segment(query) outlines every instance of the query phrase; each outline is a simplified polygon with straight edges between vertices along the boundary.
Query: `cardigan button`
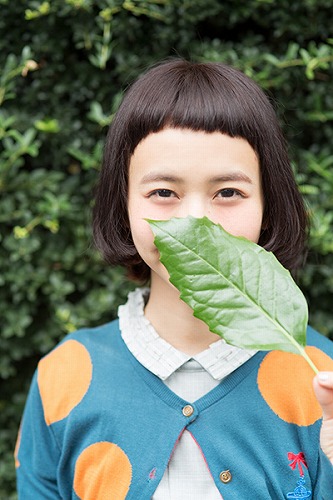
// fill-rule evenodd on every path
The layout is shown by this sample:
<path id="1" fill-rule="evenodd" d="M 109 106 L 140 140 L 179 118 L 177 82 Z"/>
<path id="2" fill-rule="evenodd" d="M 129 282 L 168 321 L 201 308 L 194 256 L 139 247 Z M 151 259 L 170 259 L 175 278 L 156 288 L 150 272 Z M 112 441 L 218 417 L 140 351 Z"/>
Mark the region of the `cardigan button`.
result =
<path id="1" fill-rule="evenodd" d="M 219 476 L 221 481 L 226 484 L 227 483 L 229 483 L 232 479 L 232 475 L 230 471 L 228 470 L 224 471 L 222 471 Z"/>
<path id="2" fill-rule="evenodd" d="M 184 416 L 189 417 L 194 413 L 194 409 L 191 405 L 187 405 L 183 407 L 182 412 Z"/>

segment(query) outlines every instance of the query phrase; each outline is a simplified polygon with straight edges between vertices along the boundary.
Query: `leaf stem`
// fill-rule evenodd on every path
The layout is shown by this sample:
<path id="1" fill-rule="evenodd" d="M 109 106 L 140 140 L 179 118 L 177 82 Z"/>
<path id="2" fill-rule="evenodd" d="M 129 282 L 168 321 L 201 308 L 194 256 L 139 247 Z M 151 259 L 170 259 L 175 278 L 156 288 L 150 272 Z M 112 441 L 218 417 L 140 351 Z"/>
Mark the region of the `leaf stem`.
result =
<path id="1" fill-rule="evenodd" d="M 320 373 L 318 369 L 312 361 L 311 359 L 306 352 L 305 349 L 303 349 L 301 354 L 311 367 L 315 373 L 316 374 Z"/>

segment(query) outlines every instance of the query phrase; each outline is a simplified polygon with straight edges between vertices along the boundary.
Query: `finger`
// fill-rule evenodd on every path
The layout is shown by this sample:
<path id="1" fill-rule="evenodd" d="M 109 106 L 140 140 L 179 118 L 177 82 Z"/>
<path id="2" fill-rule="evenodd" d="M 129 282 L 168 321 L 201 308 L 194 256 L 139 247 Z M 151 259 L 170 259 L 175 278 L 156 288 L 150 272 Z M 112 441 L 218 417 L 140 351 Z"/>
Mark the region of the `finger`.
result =
<path id="1" fill-rule="evenodd" d="M 313 385 L 315 394 L 318 401 L 322 408 L 323 412 L 323 419 L 326 420 L 333 419 L 333 372 L 321 372 L 314 378 Z"/>

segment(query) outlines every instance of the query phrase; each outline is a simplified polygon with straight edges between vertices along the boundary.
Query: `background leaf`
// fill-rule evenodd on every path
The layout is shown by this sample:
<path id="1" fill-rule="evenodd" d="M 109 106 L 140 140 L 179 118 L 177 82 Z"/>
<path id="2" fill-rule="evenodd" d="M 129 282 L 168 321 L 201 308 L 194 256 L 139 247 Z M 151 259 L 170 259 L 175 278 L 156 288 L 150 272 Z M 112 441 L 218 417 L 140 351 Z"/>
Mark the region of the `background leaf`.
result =
<path id="1" fill-rule="evenodd" d="M 265 350 L 276 349 L 303 354 L 306 341 L 306 330 L 308 319 L 307 301 L 289 273 L 278 261 L 273 254 L 244 238 L 230 235 L 219 225 L 214 223 L 205 217 L 201 219 L 188 217 L 183 219 L 173 218 L 167 221 L 148 221 L 155 235 L 155 243 L 160 252 L 160 259 L 169 272 L 171 283 L 179 289 L 181 298 L 194 310 L 194 315 L 204 321 L 209 327 L 211 331 L 219 335 L 229 343 L 238 347 Z"/>

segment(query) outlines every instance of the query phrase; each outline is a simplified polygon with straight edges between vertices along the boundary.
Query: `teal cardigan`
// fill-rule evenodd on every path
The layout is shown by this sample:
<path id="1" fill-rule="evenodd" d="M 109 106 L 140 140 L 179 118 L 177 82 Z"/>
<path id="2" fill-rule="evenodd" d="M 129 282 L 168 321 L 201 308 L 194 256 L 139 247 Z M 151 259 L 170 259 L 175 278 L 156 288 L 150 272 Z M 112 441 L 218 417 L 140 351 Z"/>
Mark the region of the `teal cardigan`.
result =
<path id="1" fill-rule="evenodd" d="M 151 499 L 166 469 L 174 448 L 184 429 L 189 431 L 201 449 L 212 477 L 224 500 L 309 498 L 315 500 L 333 500 L 333 467 L 319 448 L 320 416 L 311 392 L 311 372 L 300 357 L 278 351 L 260 352 L 228 376 L 215 388 L 192 404 L 177 396 L 158 378 L 141 365 L 123 343 L 117 320 L 98 328 L 81 330 L 69 335 L 47 356 L 41 360 L 33 380 L 24 413 L 16 449 L 17 483 L 20 500 L 77 499 L 86 500 Z M 321 369 L 332 369 L 333 343 L 308 328 L 308 344 L 316 346 L 313 353 L 323 358 Z M 281 380 L 288 376 L 287 386 Z"/>

